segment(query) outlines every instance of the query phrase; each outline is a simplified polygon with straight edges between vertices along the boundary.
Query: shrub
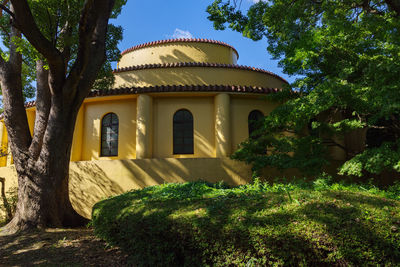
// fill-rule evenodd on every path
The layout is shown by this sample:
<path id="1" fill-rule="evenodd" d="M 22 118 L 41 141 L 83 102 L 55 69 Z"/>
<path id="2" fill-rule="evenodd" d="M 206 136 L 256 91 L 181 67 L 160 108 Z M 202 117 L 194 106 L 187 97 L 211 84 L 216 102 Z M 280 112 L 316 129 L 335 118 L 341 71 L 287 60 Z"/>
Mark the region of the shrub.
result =
<path id="1" fill-rule="evenodd" d="M 400 218 L 399 191 L 372 189 L 357 185 L 333 184 L 329 181 L 310 183 L 267 184 L 257 181 L 252 184 L 232 188 L 203 182 L 161 185 L 133 191 L 97 203 L 93 210 L 93 224 L 96 234 L 111 244 L 120 246 L 129 253 L 131 262 L 139 266 L 211 266 L 322 265 L 400 265 Z"/>
<path id="2" fill-rule="evenodd" d="M 10 221 L 12 218 L 15 212 L 18 199 L 18 188 L 16 187 L 12 187 L 6 192 L 5 193 L 4 186 L 4 180 L 0 180 L 0 191 L 1 189 L 0 198 L 1 199 L 0 206 L 0 211 L 6 216 L 3 218 L 0 217 L 0 224 L 4 224 Z"/>

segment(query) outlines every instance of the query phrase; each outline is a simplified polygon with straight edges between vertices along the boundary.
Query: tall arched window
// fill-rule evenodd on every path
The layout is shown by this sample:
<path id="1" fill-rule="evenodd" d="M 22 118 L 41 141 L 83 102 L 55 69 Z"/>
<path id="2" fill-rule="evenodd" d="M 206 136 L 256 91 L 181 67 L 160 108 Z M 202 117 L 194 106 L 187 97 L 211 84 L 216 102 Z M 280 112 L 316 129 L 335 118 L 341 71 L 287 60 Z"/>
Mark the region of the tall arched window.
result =
<path id="1" fill-rule="evenodd" d="M 193 125 L 193 117 L 190 111 L 183 109 L 176 111 L 173 117 L 173 154 L 194 154 L 194 148 Z"/>
<path id="2" fill-rule="evenodd" d="M 119 123 L 118 116 L 114 113 L 107 113 L 103 118 L 101 122 L 101 156 L 117 156 L 118 154 L 118 131 Z"/>
<path id="3" fill-rule="evenodd" d="M 260 121 L 264 116 L 262 112 L 258 110 L 254 110 L 250 112 L 248 118 L 248 125 L 249 137 L 252 138 L 257 139 L 257 136 L 254 136 L 253 133 L 255 131 L 260 127 Z"/>

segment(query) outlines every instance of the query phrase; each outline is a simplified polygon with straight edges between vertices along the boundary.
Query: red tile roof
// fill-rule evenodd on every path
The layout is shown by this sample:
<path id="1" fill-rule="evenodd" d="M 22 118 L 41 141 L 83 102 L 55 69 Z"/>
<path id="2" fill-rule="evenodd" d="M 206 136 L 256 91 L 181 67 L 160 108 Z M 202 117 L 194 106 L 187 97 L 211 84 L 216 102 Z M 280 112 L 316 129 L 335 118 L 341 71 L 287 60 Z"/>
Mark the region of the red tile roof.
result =
<path id="1" fill-rule="evenodd" d="M 149 64 L 133 66 L 120 68 L 113 70 L 113 73 L 117 73 L 131 71 L 147 69 L 164 68 L 169 68 L 192 67 L 202 67 L 221 68 L 238 69 L 245 70 L 254 71 L 270 75 L 279 79 L 286 83 L 289 83 L 285 79 L 276 74 L 269 71 L 258 68 L 240 65 L 230 64 L 211 63 L 197 62 L 185 62 L 181 63 L 171 63 Z"/>
<path id="2" fill-rule="evenodd" d="M 36 101 L 30 101 L 25 103 L 25 108 L 27 108 L 32 107 L 36 105 Z"/>
<path id="3" fill-rule="evenodd" d="M 194 42 L 201 43 L 208 43 L 221 45 L 233 49 L 239 59 L 239 55 L 236 49 L 230 45 L 226 43 L 219 41 L 207 39 L 189 38 L 181 38 L 177 39 L 172 39 L 155 41 L 142 44 L 134 46 L 125 50 L 120 54 L 123 55 L 132 51 L 140 49 L 146 47 L 165 44 L 170 43 L 182 42 L 189 43 L 196 43 Z"/>
<path id="4" fill-rule="evenodd" d="M 87 97 L 87 98 L 103 96 L 120 95 L 130 94 L 153 93 L 176 92 L 222 92 L 245 93 L 249 93 L 264 94 L 275 93 L 281 90 L 277 88 L 269 88 L 250 86 L 221 85 L 162 85 L 164 86 L 140 87 L 135 87 L 127 88 L 129 87 L 115 89 L 101 90 L 92 90 Z M 36 101 L 25 102 L 25 108 L 35 107 Z M 3 114 L 1 113 L 0 118 L 3 118 Z"/>
<path id="5" fill-rule="evenodd" d="M 249 86 L 242 86 L 220 85 L 161 85 L 163 86 L 141 87 L 134 87 L 130 88 L 128 87 L 115 89 L 105 90 L 94 90 L 89 93 L 88 97 L 106 96 L 113 95 L 133 94 L 150 93 L 177 92 L 224 92 L 247 93 L 252 93 L 265 94 L 274 93 L 279 91 L 282 89 L 274 88 L 268 88 Z"/>

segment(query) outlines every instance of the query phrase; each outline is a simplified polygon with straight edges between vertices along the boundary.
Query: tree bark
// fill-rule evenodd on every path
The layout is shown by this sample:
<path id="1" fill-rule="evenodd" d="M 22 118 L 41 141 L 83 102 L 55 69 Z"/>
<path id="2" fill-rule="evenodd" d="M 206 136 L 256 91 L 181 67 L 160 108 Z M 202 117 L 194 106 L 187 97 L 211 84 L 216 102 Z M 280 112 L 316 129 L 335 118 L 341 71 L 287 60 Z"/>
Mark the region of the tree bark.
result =
<path id="1" fill-rule="evenodd" d="M 11 221 L 4 229 L 4 233 L 10 234 L 31 228 L 58 227 L 72 227 L 81 225 L 89 221 L 82 217 L 73 209 L 69 199 L 69 188 L 68 183 L 69 171 L 70 153 L 74 127 L 77 113 L 67 107 L 63 107 L 60 100 L 53 96 L 52 103 L 52 107 L 50 111 L 47 130 L 45 136 L 45 141 L 38 158 L 32 157 L 34 154 L 25 155 L 13 150 L 14 163 L 18 174 L 18 202 L 15 215 Z"/>
<path id="2" fill-rule="evenodd" d="M 18 201 L 14 217 L 9 224 L 4 227 L 1 234 L 11 234 L 16 232 L 33 228 L 56 227 L 71 227 L 84 224 L 88 220 L 77 214 L 72 207 L 69 197 L 69 165 L 73 134 L 76 118 L 80 107 L 84 99 L 88 94 L 98 72 L 105 60 L 105 43 L 108 21 L 115 0 L 88 0 L 84 3 L 79 24 L 79 40 L 77 56 L 68 73 L 66 66 L 67 58 L 43 36 L 35 22 L 26 0 L 11 0 L 14 21 L 12 26 L 13 36 L 18 36 L 21 32 L 45 59 L 49 67 L 48 72 L 43 69 L 44 62 L 37 62 L 37 93 L 36 106 L 37 110 L 33 138 L 30 134 L 22 94 L 21 69 L 22 58 L 15 47 L 10 46 L 10 58 L 8 62 L 0 57 L 0 83 L 3 93 L 4 118 L 9 137 L 11 150 L 18 177 Z M 71 44 L 66 44 L 65 50 Z"/>
<path id="3" fill-rule="evenodd" d="M 1 196 L 6 213 L 6 219 L 9 220 L 12 218 L 12 211 L 7 199 L 5 192 L 5 179 L 4 177 L 0 177 L 1 192 Z"/>

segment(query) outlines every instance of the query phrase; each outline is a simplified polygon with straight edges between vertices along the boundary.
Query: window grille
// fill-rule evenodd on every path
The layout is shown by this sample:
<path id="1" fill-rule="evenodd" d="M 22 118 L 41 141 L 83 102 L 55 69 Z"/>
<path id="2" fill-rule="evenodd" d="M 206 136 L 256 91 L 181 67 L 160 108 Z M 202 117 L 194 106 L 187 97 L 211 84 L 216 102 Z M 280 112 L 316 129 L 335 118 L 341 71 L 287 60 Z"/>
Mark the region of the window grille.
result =
<path id="1" fill-rule="evenodd" d="M 119 123 L 118 116 L 114 113 L 107 113 L 103 118 L 101 124 L 101 156 L 117 156 L 118 154 L 118 133 Z"/>
<path id="2" fill-rule="evenodd" d="M 173 154 L 194 154 L 194 145 L 193 124 L 193 117 L 191 112 L 187 110 L 183 109 L 176 112 L 173 117 Z"/>

